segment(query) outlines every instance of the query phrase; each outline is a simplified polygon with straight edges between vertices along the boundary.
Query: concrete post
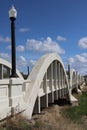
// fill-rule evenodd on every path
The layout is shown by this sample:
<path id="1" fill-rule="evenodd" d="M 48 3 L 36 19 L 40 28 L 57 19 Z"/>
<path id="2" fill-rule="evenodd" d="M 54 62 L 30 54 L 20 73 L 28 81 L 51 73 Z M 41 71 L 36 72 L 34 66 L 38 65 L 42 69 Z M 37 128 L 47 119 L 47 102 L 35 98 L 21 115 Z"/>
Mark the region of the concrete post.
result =
<path id="1" fill-rule="evenodd" d="M 52 97 L 52 104 L 54 101 L 54 97 L 53 84 L 53 62 L 51 65 L 51 85 Z"/>
<path id="2" fill-rule="evenodd" d="M 58 63 L 58 81 L 59 91 L 58 89 L 59 93 L 59 98 L 61 98 L 61 83 L 60 70 L 60 63 Z"/>
<path id="3" fill-rule="evenodd" d="M 14 114 L 19 112 L 20 110 L 21 112 L 21 106 L 24 104 L 23 99 L 23 94 L 22 90 L 23 80 L 18 78 L 11 78 L 9 81 L 9 105 L 12 109 L 12 115 L 14 115 Z"/>
<path id="4" fill-rule="evenodd" d="M 47 71 L 46 73 L 43 80 L 43 84 L 45 88 L 45 94 L 46 92 L 45 98 L 46 96 L 45 103 L 47 108 L 48 106 L 48 99 L 47 86 Z"/>
<path id="5" fill-rule="evenodd" d="M 38 95 L 38 113 L 42 112 L 41 111 L 41 106 L 40 97 Z"/>
<path id="6" fill-rule="evenodd" d="M 54 73 L 55 75 L 54 76 L 55 88 L 56 92 L 55 90 L 55 100 L 58 100 L 58 92 L 57 79 L 58 79 L 57 72 L 57 61 L 55 61 L 55 67 L 54 65 L 55 69 Z"/>
<path id="7" fill-rule="evenodd" d="M 61 81 L 62 86 L 61 84 L 62 88 L 61 90 L 62 92 L 62 97 L 64 97 L 64 86 L 65 88 L 64 83 L 64 72 L 62 68 L 61 67 L 61 71 L 62 83 Z"/>

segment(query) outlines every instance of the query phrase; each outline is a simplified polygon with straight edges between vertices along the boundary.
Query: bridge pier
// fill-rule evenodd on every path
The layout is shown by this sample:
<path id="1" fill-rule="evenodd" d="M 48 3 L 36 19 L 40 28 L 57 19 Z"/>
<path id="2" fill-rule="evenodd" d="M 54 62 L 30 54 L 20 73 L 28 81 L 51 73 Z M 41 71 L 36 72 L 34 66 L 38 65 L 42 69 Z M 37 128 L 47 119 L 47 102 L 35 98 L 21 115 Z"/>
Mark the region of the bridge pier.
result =
<path id="1" fill-rule="evenodd" d="M 46 94 L 46 107 L 48 107 L 48 94 Z"/>

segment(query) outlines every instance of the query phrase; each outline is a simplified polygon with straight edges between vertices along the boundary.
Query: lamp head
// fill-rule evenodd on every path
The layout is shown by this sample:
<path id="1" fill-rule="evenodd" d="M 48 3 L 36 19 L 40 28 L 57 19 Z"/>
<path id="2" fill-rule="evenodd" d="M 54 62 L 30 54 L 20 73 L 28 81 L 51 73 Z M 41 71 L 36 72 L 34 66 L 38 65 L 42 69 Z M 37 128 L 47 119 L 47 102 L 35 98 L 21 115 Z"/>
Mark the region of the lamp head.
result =
<path id="1" fill-rule="evenodd" d="M 11 18 L 16 19 L 17 15 L 17 12 L 15 8 L 14 7 L 13 5 L 12 7 L 9 11 L 9 18 L 11 19 L 13 19 Z"/>

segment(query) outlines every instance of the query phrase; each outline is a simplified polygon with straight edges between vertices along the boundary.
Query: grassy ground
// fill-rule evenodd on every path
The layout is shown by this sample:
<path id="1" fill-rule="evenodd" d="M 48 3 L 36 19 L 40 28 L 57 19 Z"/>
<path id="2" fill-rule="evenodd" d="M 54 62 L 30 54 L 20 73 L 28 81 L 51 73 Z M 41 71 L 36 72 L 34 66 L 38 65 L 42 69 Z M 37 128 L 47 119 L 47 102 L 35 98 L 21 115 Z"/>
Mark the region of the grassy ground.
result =
<path id="1" fill-rule="evenodd" d="M 80 121 L 82 120 L 83 115 L 84 116 L 87 116 L 87 92 L 83 92 L 83 94 L 79 97 L 78 101 L 79 99 L 79 105 L 74 107 L 69 107 L 66 109 L 67 115 L 70 116 L 68 117 L 74 121 Z M 80 119 L 81 119 L 81 120 L 80 120 Z"/>
<path id="2" fill-rule="evenodd" d="M 66 114 L 65 113 L 66 117 L 67 117 L 72 121 L 78 124 L 81 124 L 83 126 L 84 130 L 87 130 L 87 89 L 85 90 L 84 88 L 81 95 L 75 95 L 77 99 L 78 97 L 79 105 L 77 106 L 71 107 L 71 106 L 66 108 L 64 111 Z"/>
<path id="3" fill-rule="evenodd" d="M 3 124 L 0 128 L 0 130 L 87 130 L 87 92 L 85 91 L 83 91 L 82 95 L 75 95 L 79 100 L 79 106 L 73 107 L 68 104 L 65 104 L 65 101 L 63 100 L 62 99 L 63 107 L 62 104 L 58 105 L 59 102 L 55 102 L 57 103 L 50 106 L 50 107 L 43 110 L 41 114 L 37 115 L 34 115 L 32 119 L 33 120 L 28 120 L 23 117 L 19 116 L 13 118 L 9 120 L 8 118 L 6 122 L 6 123 Z"/>
<path id="4" fill-rule="evenodd" d="M 66 118 L 68 117 L 63 116 L 61 112 L 61 107 L 58 106 L 58 105 L 54 105 L 52 106 L 48 109 L 46 109 L 39 115 L 35 115 L 31 121 L 27 120 L 24 118 L 19 116 L 19 117 L 11 119 L 13 120 L 8 120 L 0 129 L 1 130 L 85 130 L 81 128 L 83 127 L 79 125 L 81 124 L 78 125 L 77 123 L 74 123 L 70 120 Z"/>

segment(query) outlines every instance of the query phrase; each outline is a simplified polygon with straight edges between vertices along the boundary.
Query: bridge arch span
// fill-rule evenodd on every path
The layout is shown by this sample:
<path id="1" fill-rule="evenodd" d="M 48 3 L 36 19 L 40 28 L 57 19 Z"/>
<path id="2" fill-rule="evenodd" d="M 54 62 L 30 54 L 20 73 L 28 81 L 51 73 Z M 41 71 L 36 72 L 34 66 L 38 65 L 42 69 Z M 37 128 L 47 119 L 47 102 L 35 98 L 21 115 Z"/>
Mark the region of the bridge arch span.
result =
<path id="1" fill-rule="evenodd" d="M 83 84 L 84 80 L 83 76 L 80 75 L 79 72 L 78 72 L 73 69 L 70 70 L 70 75 L 71 79 L 70 82 L 70 86 L 72 86 L 72 90 L 71 91 L 75 89 L 77 92 L 82 92 L 79 90 L 81 85 Z"/>
<path id="2" fill-rule="evenodd" d="M 49 54 L 51 53 L 47 54 L 41 57 L 36 64 L 30 74 L 28 78 L 26 79 L 29 80 L 30 80 L 30 82 L 28 86 L 27 87 L 24 98 L 24 101 L 27 107 L 26 112 L 25 110 L 24 114 L 27 118 L 28 115 L 28 118 L 31 118 L 33 111 L 35 103 L 35 102 L 37 98 L 41 83 L 47 71 L 47 70 L 51 64 L 55 61 L 56 61 L 60 64 L 63 71 L 62 71 L 65 77 L 67 88 L 68 90 L 68 86 L 69 87 L 67 78 L 65 69 L 62 61 L 60 57 L 55 53 L 53 53 Z"/>

